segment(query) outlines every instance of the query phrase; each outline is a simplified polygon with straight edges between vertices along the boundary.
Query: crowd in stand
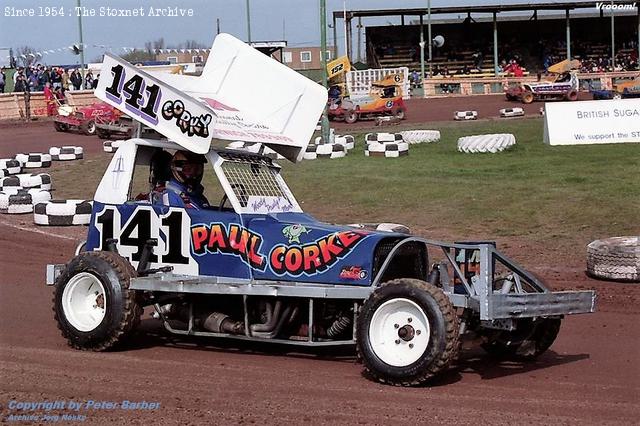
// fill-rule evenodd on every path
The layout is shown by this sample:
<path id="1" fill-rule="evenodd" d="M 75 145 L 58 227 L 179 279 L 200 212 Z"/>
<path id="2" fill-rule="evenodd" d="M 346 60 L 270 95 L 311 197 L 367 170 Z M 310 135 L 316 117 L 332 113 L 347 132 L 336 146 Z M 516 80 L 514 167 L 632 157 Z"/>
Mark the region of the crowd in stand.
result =
<path id="1" fill-rule="evenodd" d="M 91 71 L 87 71 L 83 80 L 82 74 L 79 69 L 68 69 L 61 67 L 49 67 L 42 65 L 35 65 L 37 66 L 19 67 L 13 75 L 14 92 L 29 92 L 44 91 L 48 83 L 52 91 L 59 91 L 63 97 L 66 90 L 80 90 L 84 89 L 88 90 L 97 88 L 98 79 L 94 77 Z M 6 74 L 4 68 L 0 72 L 0 93 L 4 93 L 6 85 Z"/>

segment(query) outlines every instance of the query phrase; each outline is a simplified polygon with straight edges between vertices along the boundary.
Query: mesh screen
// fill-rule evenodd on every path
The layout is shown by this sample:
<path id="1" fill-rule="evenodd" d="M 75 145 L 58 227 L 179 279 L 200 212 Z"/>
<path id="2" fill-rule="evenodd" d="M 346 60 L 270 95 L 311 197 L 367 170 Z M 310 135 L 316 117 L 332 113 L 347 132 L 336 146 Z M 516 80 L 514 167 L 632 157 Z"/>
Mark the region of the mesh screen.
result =
<path id="1" fill-rule="evenodd" d="M 259 164 L 248 162 L 239 162 L 226 160 L 221 166 L 224 173 L 227 178 L 232 189 L 242 207 L 246 207 L 250 196 L 261 196 L 282 197 L 290 201 L 276 179 L 278 172 L 277 170 L 264 164 Z"/>

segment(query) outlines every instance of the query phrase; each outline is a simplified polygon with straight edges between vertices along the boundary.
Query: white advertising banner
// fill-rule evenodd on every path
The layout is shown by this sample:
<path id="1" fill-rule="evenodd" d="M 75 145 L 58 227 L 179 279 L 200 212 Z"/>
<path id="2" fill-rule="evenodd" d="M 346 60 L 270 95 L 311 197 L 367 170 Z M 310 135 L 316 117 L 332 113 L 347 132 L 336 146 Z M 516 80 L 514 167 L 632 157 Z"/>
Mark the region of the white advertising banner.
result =
<path id="1" fill-rule="evenodd" d="M 544 143 L 552 145 L 573 145 L 623 143 L 640 143 L 640 98 L 635 99 L 605 100 L 545 103 L 545 112 Z"/>

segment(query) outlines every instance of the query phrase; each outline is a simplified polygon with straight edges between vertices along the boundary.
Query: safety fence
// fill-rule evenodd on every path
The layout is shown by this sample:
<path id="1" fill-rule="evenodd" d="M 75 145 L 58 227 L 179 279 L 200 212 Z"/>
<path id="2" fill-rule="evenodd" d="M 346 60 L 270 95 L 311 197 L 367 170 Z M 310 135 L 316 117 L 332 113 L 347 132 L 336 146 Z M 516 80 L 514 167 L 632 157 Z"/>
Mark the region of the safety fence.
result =
<path id="1" fill-rule="evenodd" d="M 28 94 L 20 92 L 0 94 L 0 120 L 11 120 L 43 117 L 47 117 L 47 104 L 43 92 L 32 92 Z M 66 91 L 66 100 L 68 104 L 74 107 L 80 107 L 92 104 L 99 101 L 94 95 L 92 90 L 87 90 L 83 91 Z"/>

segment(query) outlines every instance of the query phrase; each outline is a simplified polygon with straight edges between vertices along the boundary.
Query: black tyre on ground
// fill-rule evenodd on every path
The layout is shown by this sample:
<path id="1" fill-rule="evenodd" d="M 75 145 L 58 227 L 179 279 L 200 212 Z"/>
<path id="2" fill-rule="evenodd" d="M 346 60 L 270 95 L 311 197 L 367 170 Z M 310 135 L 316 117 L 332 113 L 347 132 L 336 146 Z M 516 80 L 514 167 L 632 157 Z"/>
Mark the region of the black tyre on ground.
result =
<path id="1" fill-rule="evenodd" d="M 355 123 L 358 119 L 358 114 L 354 111 L 350 111 L 346 113 L 345 112 L 344 118 L 345 122 L 349 124 L 351 124 Z"/>
<path id="2" fill-rule="evenodd" d="M 68 125 L 64 123 L 61 123 L 54 121 L 54 127 L 56 131 L 60 132 L 64 132 L 68 131 Z"/>
<path id="3" fill-rule="evenodd" d="M 364 303 L 358 316 L 356 334 L 356 346 L 359 358 L 363 361 L 366 370 L 372 377 L 381 382 L 398 386 L 412 386 L 421 384 L 445 370 L 456 356 L 459 348 L 458 340 L 459 324 L 455 309 L 446 295 L 437 287 L 417 279 L 398 279 L 386 283 L 374 291 Z"/>
<path id="4" fill-rule="evenodd" d="M 97 136 L 101 139 L 109 139 L 110 137 L 110 132 L 102 129 L 97 129 L 96 132 Z"/>
<path id="5" fill-rule="evenodd" d="M 511 331 L 500 331 L 490 337 L 490 341 L 482 345 L 483 349 L 492 355 L 511 359 L 528 360 L 534 359 L 546 351 L 553 344 L 560 330 L 561 318 L 539 318 L 535 319 L 527 318 L 519 319 L 515 330 Z"/>
<path id="6" fill-rule="evenodd" d="M 568 92 L 566 96 L 566 100 L 571 101 L 576 101 L 578 98 L 578 92 L 574 90 L 572 90 Z"/>
<path id="7" fill-rule="evenodd" d="M 64 271 L 56 281 L 53 299 L 55 318 L 62 333 L 72 347 L 83 350 L 102 351 L 109 349 L 121 342 L 132 332 L 139 322 L 142 310 L 136 302 L 136 296 L 134 291 L 129 290 L 130 279 L 135 276 L 135 271 L 128 261 L 116 253 L 91 251 L 80 253 L 71 260 Z"/>
<path id="8" fill-rule="evenodd" d="M 91 136 L 96 134 L 96 126 L 94 121 L 93 120 L 89 120 L 85 122 L 80 126 L 81 131 L 86 135 Z"/>

